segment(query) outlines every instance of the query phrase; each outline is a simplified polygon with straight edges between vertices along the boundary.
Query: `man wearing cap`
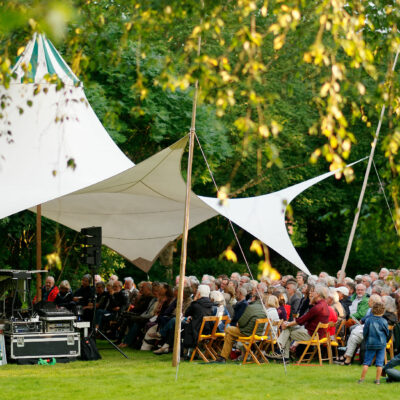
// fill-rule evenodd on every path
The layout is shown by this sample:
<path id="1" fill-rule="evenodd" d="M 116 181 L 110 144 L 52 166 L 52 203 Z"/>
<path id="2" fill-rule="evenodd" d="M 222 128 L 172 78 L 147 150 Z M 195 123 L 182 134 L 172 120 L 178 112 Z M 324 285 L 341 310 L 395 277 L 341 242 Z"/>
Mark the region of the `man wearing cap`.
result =
<path id="1" fill-rule="evenodd" d="M 342 305 L 344 309 L 346 319 L 349 317 L 350 313 L 349 306 L 350 308 L 351 302 L 348 296 L 349 296 L 349 292 L 348 288 L 344 286 L 340 286 L 335 289 L 338 293 L 339 297 L 339 301 Z"/>

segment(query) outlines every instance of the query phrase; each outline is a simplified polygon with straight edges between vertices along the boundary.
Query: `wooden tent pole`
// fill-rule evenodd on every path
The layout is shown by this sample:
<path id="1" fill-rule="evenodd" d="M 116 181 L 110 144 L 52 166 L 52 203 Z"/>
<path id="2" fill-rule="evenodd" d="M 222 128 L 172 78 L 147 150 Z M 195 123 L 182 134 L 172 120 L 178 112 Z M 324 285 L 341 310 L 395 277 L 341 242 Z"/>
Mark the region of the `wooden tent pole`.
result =
<path id="1" fill-rule="evenodd" d="M 41 271 L 42 267 L 42 260 L 41 255 L 42 257 L 41 236 L 41 204 L 37 205 L 36 222 L 36 269 Z M 42 299 L 42 290 L 41 292 L 42 283 L 41 274 L 39 273 L 35 275 L 37 275 L 36 284 L 36 295 L 37 301 L 41 301 Z"/>
<path id="2" fill-rule="evenodd" d="M 381 111 L 379 122 L 377 127 L 374 140 L 372 144 L 368 163 L 361 191 L 357 206 L 355 215 L 351 231 L 344 258 L 342 266 L 340 271 L 339 278 L 339 283 L 344 280 L 344 274 L 347 264 L 358 221 L 363 200 L 365 192 L 374 155 L 383 119 L 385 111 L 385 105 L 383 105 Z M 392 72 L 394 72 L 400 50 L 400 46 L 396 54 L 393 64 L 392 68 Z"/>
<path id="3" fill-rule="evenodd" d="M 183 300 L 184 279 L 186 271 L 187 249 L 187 244 L 189 225 L 190 196 L 191 190 L 191 184 L 194 144 L 197 103 L 199 87 L 198 80 L 195 81 L 195 89 L 193 101 L 191 121 L 191 126 L 189 134 L 189 148 L 187 172 L 186 192 L 185 203 L 184 223 L 183 228 L 182 243 L 179 279 L 179 283 L 177 299 L 176 314 L 175 331 L 173 353 L 172 364 L 175 368 L 179 365 L 180 355 L 181 327 L 182 306 Z M 197 54 L 200 55 L 201 43 L 201 36 L 199 36 Z"/>

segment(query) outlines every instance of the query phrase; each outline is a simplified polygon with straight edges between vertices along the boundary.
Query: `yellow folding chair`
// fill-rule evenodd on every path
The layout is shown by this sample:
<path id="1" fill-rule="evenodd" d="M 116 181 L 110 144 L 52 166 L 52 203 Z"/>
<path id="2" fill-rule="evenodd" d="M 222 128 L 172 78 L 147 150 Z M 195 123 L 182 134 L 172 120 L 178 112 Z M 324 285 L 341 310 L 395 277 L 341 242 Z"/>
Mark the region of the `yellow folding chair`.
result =
<path id="1" fill-rule="evenodd" d="M 394 352 L 393 333 L 393 328 L 395 328 L 391 325 L 389 325 L 389 329 L 391 337 L 390 338 L 388 342 L 387 341 L 385 356 L 385 363 L 387 363 L 387 352 L 389 352 L 390 358 L 391 359 L 395 358 L 394 357 Z"/>
<path id="2" fill-rule="evenodd" d="M 211 361 L 205 356 L 208 355 L 212 360 L 216 361 L 216 356 L 215 352 L 212 348 L 212 344 L 214 340 L 214 336 L 218 326 L 221 317 L 213 316 L 204 316 L 201 325 L 199 332 L 197 343 L 195 348 L 191 355 L 190 362 L 194 360 L 195 355 L 198 353 L 201 358 L 202 358 L 205 363 Z M 204 334 L 205 327 L 208 326 L 213 322 L 213 326 L 210 334 Z M 202 352 L 201 347 L 205 348 Z"/>
<path id="3" fill-rule="evenodd" d="M 334 338 L 331 338 L 330 342 L 331 348 L 335 349 L 335 359 L 339 361 L 338 348 L 340 346 L 344 346 L 345 344 L 344 339 L 344 335 L 342 331 L 344 331 L 345 327 L 345 320 L 343 319 L 338 323 L 334 324 L 336 323 L 330 322 L 329 325 L 332 326 L 336 326 Z"/>
<path id="4" fill-rule="evenodd" d="M 307 345 L 297 364 L 298 365 L 304 361 L 310 363 L 318 351 L 319 364 L 322 366 L 322 361 L 328 360 L 331 365 L 333 363 L 332 356 L 332 352 L 330 336 L 328 331 L 329 323 L 324 324 L 320 322 L 309 340 L 297 341 L 298 345 L 299 344 Z M 321 347 L 326 346 L 328 354 L 326 358 L 323 358 L 321 348 Z M 318 331 L 321 329 L 325 329 L 325 333 L 323 337 L 320 338 Z M 308 350 L 312 347 L 311 351 Z"/>
<path id="5" fill-rule="evenodd" d="M 263 354 L 268 352 L 269 351 L 275 352 L 275 347 L 277 340 L 279 336 L 281 326 L 283 322 L 283 320 L 279 320 L 277 321 L 269 321 L 269 323 L 264 334 L 260 338 L 260 342 L 259 346 Z M 275 334 L 272 332 L 273 328 L 276 333 Z"/>
<path id="6" fill-rule="evenodd" d="M 230 322 L 231 321 L 229 317 L 227 316 L 222 316 L 217 318 L 219 318 L 218 324 L 216 324 L 215 329 L 215 331 L 213 328 L 211 345 L 210 347 L 216 357 L 217 357 L 218 354 L 222 349 L 225 336 L 225 330 L 227 326 Z M 223 332 L 217 332 L 218 326 L 220 325 L 221 321 L 225 322 Z"/>
<path id="7" fill-rule="evenodd" d="M 251 335 L 246 337 L 238 337 L 236 342 L 242 343 L 245 349 L 244 359 L 243 360 L 243 364 L 250 363 L 256 363 L 259 365 L 261 365 L 259 360 L 256 355 L 257 353 L 265 363 L 269 363 L 268 359 L 264 355 L 259 347 L 258 343 L 265 335 L 257 335 L 257 331 L 265 332 L 269 323 L 269 319 L 267 317 L 262 319 L 257 319 L 256 321 Z M 253 361 L 246 361 L 250 355 Z M 263 325 L 263 328 L 260 327 Z M 255 355 L 254 350 L 256 353 Z"/>

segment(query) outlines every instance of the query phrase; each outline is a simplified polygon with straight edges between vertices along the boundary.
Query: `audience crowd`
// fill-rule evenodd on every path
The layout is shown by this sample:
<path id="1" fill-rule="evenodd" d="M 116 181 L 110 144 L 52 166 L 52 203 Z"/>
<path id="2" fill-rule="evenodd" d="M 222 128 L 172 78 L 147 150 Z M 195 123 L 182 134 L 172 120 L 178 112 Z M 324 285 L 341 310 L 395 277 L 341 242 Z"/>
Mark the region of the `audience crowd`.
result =
<path id="1" fill-rule="evenodd" d="M 218 276 L 204 275 L 200 280 L 194 276 L 184 276 L 184 291 L 181 323 L 182 333 L 182 356 L 188 358 L 196 345 L 204 316 L 228 316 L 228 325 L 222 320 L 217 331 L 225 333 L 223 345 L 219 356 L 215 362 L 223 363 L 230 359 L 240 359 L 244 356 L 235 340 L 240 336 L 251 335 L 256 319 L 268 317 L 271 322 L 283 320 L 280 329 L 273 332 L 279 345 L 265 356 L 271 359 L 287 362 L 299 356 L 303 350 L 298 342 L 310 339 L 319 324 L 331 322 L 328 333 L 335 341 L 338 335 L 345 340 L 336 363 L 345 366 L 350 365 L 356 357 L 364 365 L 359 383 L 363 382 L 368 368 L 375 359 L 376 371 L 375 383 L 380 384 L 381 374 L 386 375 L 388 381 L 400 381 L 400 372 L 393 367 L 400 364 L 400 353 L 384 365 L 387 341 L 392 337 L 396 354 L 400 352 L 400 329 L 398 323 L 400 315 L 400 271 L 383 268 L 378 273 L 374 272 L 354 277 L 333 277 L 325 272 L 309 276 L 299 271 L 296 276 L 287 275 L 275 281 L 266 277 L 258 281 L 250 278 L 248 274 L 233 273 L 229 276 L 225 275 Z M 159 355 L 171 352 L 173 348 L 176 319 L 176 309 L 179 278 L 177 275 L 174 288 L 167 283 L 143 281 L 136 286 L 132 278 L 125 278 L 123 283 L 114 275 L 106 284 L 96 275 L 93 289 L 90 274 L 82 277 L 81 287 L 73 292 L 68 281 L 62 281 L 57 289 L 53 277 L 48 277 L 42 291 L 42 298 L 58 306 L 72 310 L 87 320 L 94 321 L 95 327 L 103 332 L 121 348 L 129 346 Z M 320 330 L 320 338 L 327 334 L 325 330 Z"/>

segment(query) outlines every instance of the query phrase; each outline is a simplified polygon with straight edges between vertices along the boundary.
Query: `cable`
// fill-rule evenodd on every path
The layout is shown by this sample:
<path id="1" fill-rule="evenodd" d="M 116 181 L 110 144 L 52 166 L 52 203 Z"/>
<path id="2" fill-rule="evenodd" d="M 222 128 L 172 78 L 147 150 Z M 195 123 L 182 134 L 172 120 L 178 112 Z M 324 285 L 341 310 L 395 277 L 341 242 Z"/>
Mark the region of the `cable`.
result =
<path id="1" fill-rule="evenodd" d="M 388 200 L 382 183 L 376 166 L 374 161 L 373 160 L 373 165 L 377 176 L 378 178 L 379 184 L 381 188 L 387 205 L 392 221 L 397 234 L 398 234 L 398 229 L 393 216 Z"/>

